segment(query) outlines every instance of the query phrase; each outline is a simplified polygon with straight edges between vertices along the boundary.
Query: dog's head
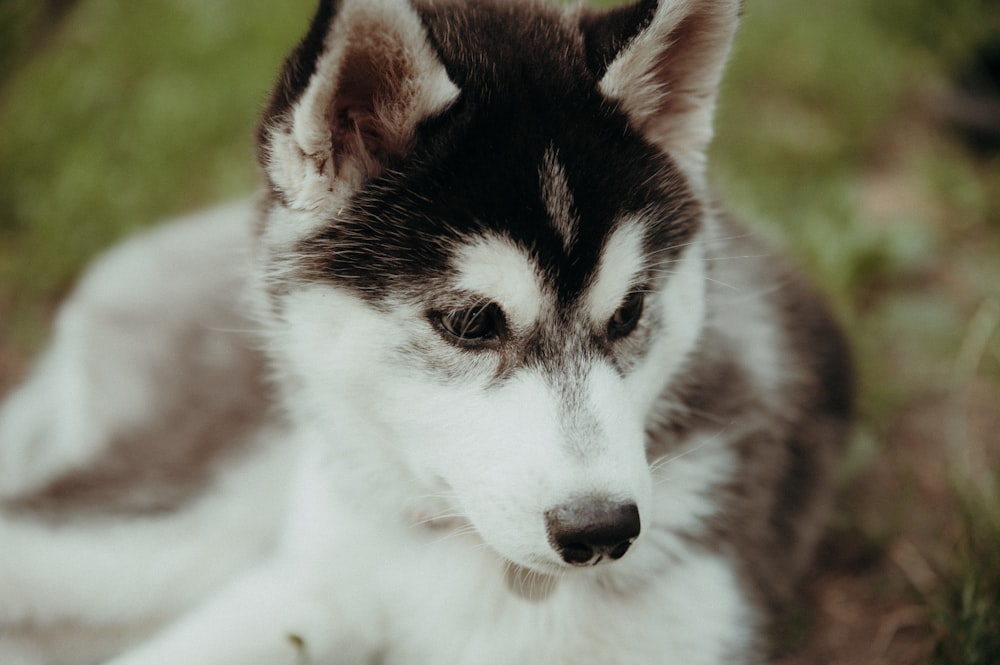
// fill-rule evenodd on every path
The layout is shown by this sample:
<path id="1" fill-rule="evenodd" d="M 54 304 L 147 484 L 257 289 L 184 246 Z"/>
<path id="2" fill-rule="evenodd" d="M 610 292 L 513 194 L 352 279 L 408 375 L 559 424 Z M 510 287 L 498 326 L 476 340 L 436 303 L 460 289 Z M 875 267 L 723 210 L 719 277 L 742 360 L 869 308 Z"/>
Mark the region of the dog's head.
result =
<path id="1" fill-rule="evenodd" d="M 705 316 L 702 254 L 704 164 L 716 91 L 737 18 L 738 0 L 651 0 L 607 12 L 543 7 L 531 2 L 408 2 L 404 0 L 323 1 L 308 35 L 288 60 L 260 129 L 260 155 L 272 194 L 260 241 L 270 307 L 279 329 L 274 352 L 293 389 L 296 412 L 330 434 L 330 447 L 347 447 L 361 470 L 371 454 L 402 470 L 407 493 L 442 498 L 449 513 L 463 517 L 504 558 L 534 570 L 549 570 L 619 559 L 639 535 L 652 492 L 644 432 L 654 403 L 697 342 Z"/>

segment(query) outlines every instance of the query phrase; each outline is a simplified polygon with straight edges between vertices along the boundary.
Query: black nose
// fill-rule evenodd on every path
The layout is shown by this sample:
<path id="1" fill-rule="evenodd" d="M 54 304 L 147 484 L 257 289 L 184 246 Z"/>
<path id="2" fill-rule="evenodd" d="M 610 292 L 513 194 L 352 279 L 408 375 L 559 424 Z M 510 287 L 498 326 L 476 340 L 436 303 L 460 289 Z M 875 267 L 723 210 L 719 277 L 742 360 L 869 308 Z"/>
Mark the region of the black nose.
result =
<path id="1" fill-rule="evenodd" d="M 545 512 L 546 527 L 550 542 L 566 563 L 579 566 L 597 564 L 606 558 L 616 560 L 624 556 L 640 532 L 640 520 L 638 508 L 634 503 L 622 503 L 603 498 L 589 498 L 575 501 Z"/>

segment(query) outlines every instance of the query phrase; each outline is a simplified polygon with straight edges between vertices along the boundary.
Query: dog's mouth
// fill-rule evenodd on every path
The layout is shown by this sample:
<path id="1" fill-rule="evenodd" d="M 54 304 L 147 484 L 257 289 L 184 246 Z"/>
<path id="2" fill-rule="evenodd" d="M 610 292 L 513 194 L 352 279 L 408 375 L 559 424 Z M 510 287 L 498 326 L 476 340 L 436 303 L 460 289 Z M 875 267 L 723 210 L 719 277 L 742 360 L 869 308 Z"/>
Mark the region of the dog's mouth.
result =
<path id="1" fill-rule="evenodd" d="M 505 582 L 508 589 L 515 595 L 525 600 L 533 602 L 542 602 L 552 595 L 558 585 L 560 578 L 559 574 L 552 574 L 528 568 L 508 561 L 505 570 Z"/>
<path id="2" fill-rule="evenodd" d="M 638 510 L 634 503 L 600 498 L 574 502 L 549 511 L 544 516 L 548 541 L 546 550 L 515 559 L 501 549 L 495 548 L 488 538 L 484 537 L 474 521 L 450 503 L 420 501 L 411 506 L 408 516 L 413 524 L 436 531 L 451 531 L 469 536 L 474 535 L 497 554 L 502 562 L 504 581 L 511 593 L 522 599 L 533 602 L 543 601 L 552 595 L 563 577 L 575 569 L 603 568 L 616 562 L 627 554 L 638 538 L 640 529 Z"/>
<path id="3" fill-rule="evenodd" d="M 558 586 L 561 571 L 557 570 L 557 566 L 552 565 L 552 571 L 544 571 L 527 567 L 509 560 L 504 559 L 504 581 L 509 591 L 517 597 L 530 602 L 541 602 L 549 598 Z M 419 524 L 426 528 L 443 530 L 459 528 L 470 523 L 464 519 L 453 516 L 445 517 L 433 517 L 419 513 L 414 513 L 413 518 L 415 523 Z"/>

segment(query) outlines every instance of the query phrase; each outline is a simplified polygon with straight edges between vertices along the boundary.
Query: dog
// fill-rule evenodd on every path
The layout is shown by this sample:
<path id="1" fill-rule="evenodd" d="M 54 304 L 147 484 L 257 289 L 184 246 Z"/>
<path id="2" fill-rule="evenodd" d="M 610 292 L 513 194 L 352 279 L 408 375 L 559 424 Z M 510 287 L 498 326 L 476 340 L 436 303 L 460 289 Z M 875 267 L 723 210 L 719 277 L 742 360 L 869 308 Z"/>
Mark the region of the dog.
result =
<path id="1" fill-rule="evenodd" d="M 832 504 L 834 468 L 850 423 L 852 385 L 849 350 L 822 297 L 786 262 L 731 219 L 710 196 L 705 169 L 715 100 L 741 10 L 739 0 L 646 0 L 608 10 L 547 6 L 531 0 L 321 0 L 307 34 L 285 62 L 257 133 L 264 184 L 260 196 L 161 226 L 110 251 L 88 272 L 57 316 L 52 345 L 0 410 L 0 661 L 7 665 L 221 665 L 453 663 L 471 665 L 748 665 L 766 662 L 769 611 L 791 595 L 811 560 Z"/>

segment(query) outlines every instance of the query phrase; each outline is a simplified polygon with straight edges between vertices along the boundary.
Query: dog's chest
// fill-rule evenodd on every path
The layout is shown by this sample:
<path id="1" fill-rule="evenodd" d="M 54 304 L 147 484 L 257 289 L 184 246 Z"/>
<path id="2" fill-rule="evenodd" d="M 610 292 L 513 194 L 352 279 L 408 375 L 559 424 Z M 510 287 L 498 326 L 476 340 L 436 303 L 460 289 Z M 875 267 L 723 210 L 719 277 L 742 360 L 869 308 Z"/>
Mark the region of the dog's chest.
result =
<path id="1" fill-rule="evenodd" d="M 495 557 L 463 547 L 448 547 L 446 543 L 431 548 L 430 556 L 402 564 L 381 581 L 385 585 L 379 595 L 388 628 L 381 664 L 408 665 L 416 662 L 469 663 L 492 665 L 523 665 L 527 663 L 578 665 L 692 665 L 727 662 L 727 656 L 749 650 L 754 619 L 727 560 L 693 551 L 690 557 L 676 562 L 667 574 L 650 574 L 642 584 L 629 584 L 630 591 L 615 590 L 586 571 L 557 580 L 529 580 L 520 593 L 513 591 Z M 638 555 L 630 575 L 642 577 L 646 560 Z M 533 587 L 552 584 L 551 593 Z"/>

